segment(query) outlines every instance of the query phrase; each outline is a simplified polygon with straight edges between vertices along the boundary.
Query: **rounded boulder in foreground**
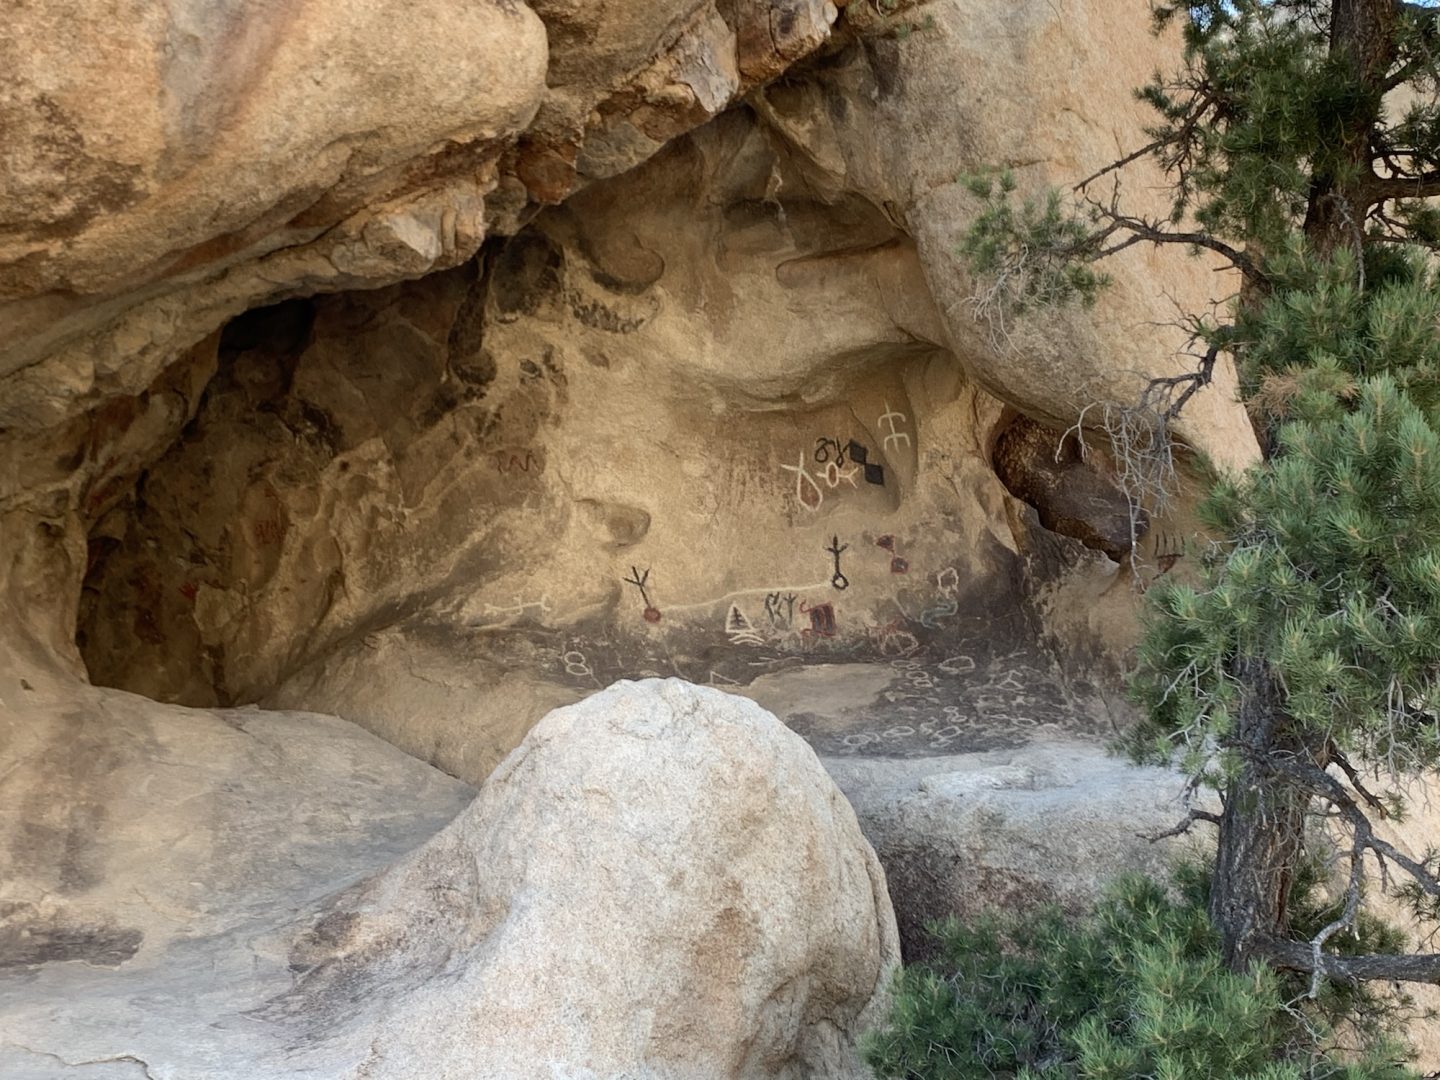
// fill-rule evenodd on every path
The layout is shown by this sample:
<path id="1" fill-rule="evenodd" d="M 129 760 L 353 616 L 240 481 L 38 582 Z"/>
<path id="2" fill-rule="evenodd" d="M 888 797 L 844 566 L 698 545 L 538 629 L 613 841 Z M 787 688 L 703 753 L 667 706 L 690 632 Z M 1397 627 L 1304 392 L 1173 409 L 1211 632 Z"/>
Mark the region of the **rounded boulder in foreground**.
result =
<path id="1" fill-rule="evenodd" d="M 882 869 L 845 799 L 804 741 L 752 701 L 675 679 L 616 683 L 585 701 L 550 712 L 493 774 L 473 804 L 430 843 L 338 901 L 294 947 L 296 958 L 309 972 L 278 1008 L 309 1025 L 318 1041 L 369 1026 L 373 1040 L 364 1075 L 374 1078 L 583 1077 L 863 1077 L 855 1047 L 860 1034 L 878 1021 L 900 948 Z M 359 1016 L 356 1002 L 377 1005 Z"/>

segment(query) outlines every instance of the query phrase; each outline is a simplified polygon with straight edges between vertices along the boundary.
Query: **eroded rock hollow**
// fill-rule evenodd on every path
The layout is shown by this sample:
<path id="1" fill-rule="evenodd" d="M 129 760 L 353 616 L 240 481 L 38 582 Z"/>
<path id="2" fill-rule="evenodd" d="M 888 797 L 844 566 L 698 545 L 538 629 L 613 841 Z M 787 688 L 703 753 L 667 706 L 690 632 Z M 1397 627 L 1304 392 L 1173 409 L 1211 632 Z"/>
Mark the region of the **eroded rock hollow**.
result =
<path id="1" fill-rule="evenodd" d="M 1226 371 L 1185 410 L 1179 490 L 1163 515 L 1136 508 L 1085 409 L 1134 401 L 1147 379 L 1186 365 L 1172 303 L 1200 308 L 1230 287 L 1209 265 L 1127 250 L 1097 308 L 987 319 L 955 248 L 976 207 L 959 174 L 1007 164 L 1029 189 L 1089 174 L 1141 135 L 1130 93 L 1175 47 L 1113 0 L 1048 6 L 805 0 L 298 3 L 276 13 L 197 1 L 85 16 L 44 1 L 18 13 L 0 65 L 0 322 L 0 1071 L 39 1078 L 83 1062 L 98 1076 L 239 1077 L 254 1059 L 277 1077 L 452 1076 L 490 1045 L 496 1077 L 540 1065 L 649 1076 L 842 1076 L 898 952 L 883 872 L 819 753 L 907 898 L 898 922 L 911 947 L 923 918 L 1018 897 L 1082 904 L 1106 874 L 1161 856 L 1108 838 L 1172 818 L 1173 777 L 1152 772 L 1096 813 L 1078 811 L 1122 785 L 1095 747 L 1128 719 L 1121 681 L 1145 584 L 1182 564 L 1191 523 L 1185 454 L 1242 467 L 1256 447 Z M 464 1019 L 504 988 L 574 1007 L 525 1027 Z M 655 941 L 656 973 L 615 952 L 635 906 L 653 914 L 630 945 Z M 614 914 L 574 956 L 560 942 L 582 908 Z M 671 1009 L 677 994 L 703 996 L 722 1026 Z M 980 818 L 1009 821 L 998 846 L 977 839 Z M 708 857 L 737 835 L 756 848 L 733 861 Z"/>
<path id="2" fill-rule="evenodd" d="M 949 349 L 914 242 L 870 201 L 849 192 L 818 200 L 791 147 L 746 106 L 678 139 L 636 170 L 589 187 L 457 269 L 375 291 L 325 296 L 252 311 L 218 336 L 217 372 L 185 433 L 92 530 L 79 623 L 82 654 L 95 681 L 191 706 L 259 702 L 339 713 L 468 781 L 479 782 L 544 709 L 625 676 L 670 676 L 735 688 L 814 662 L 900 662 L 924 649 L 948 669 L 895 751 L 921 750 L 923 722 L 953 715 L 983 746 L 1005 744 L 1019 724 L 1108 724 L 1104 695 L 1128 630 L 1129 505 L 1100 467 L 1075 462 L 1062 474 L 1049 462 L 1058 433 L 1015 415 L 967 377 Z M 837 749 L 874 729 L 813 731 L 823 749 Z M 1080 635 L 1098 637 L 1087 663 L 1070 662 Z M 1102 614 L 1072 632 L 1086 593 Z"/>

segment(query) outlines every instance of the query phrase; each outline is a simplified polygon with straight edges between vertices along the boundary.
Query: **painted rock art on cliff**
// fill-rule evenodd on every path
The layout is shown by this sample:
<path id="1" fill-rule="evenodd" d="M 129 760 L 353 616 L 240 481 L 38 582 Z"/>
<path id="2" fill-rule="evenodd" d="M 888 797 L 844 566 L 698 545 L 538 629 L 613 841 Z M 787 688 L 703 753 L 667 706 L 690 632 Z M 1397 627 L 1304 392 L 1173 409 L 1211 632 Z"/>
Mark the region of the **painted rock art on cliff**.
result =
<path id="1" fill-rule="evenodd" d="M 563 0 L 298 5 L 283 27 L 233 5 L 130 3 L 105 20 L 42 0 L 19 13 L 0 75 L 0 116 L 17 132 L 0 166 L 0 316 L 13 333 L 0 344 L 0 812 L 0 845 L 25 873 L 0 874 L 0 1032 L 23 1022 L 24 1047 L 0 1033 L 0 1074 L 51 1079 L 61 1058 L 108 1075 L 237 1080 L 261 1057 L 276 1078 L 434 1077 L 473 1067 L 479 1046 L 508 1048 L 490 1075 L 521 1076 L 575 1031 L 525 976 L 574 959 L 496 943 L 585 940 L 593 955 L 670 940 L 652 985 L 658 1035 L 636 1050 L 612 980 L 576 985 L 572 999 L 609 1018 L 607 1062 L 642 1076 L 845 1076 L 898 948 L 879 864 L 816 754 L 854 791 L 976 753 L 1000 771 L 1067 738 L 1092 745 L 1128 719 L 1120 688 L 1145 584 L 1188 569 L 1189 495 L 1153 522 L 1131 513 L 1102 448 L 1083 456 L 1065 433 L 1090 401 L 1127 399 L 1144 372 L 1173 370 L 1182 341 L 1155 311 L 1157 287 L 1190 300 L 1216 289 L 1209 266 L 1164 267 L 1139 248 L 1127 253 L 1100 314 L 1021 326 L 1003 348 L 977 324 L 954 248 L 973 207 L 953 177 L 985 160 L 1024 160 L 1036 184 L 1085 172 L 1139 123 L 1130 94 L 1163 49 L 1113 3 L 1066 9 L 932 0 L 930 30 L 908 35 L 910 5 L 804 0 L 584 4 Z M 1223 464 L 1244 464 L 1254 443 L 1225 371 L 1180 434 Z M 900 852 L 898 825 L 950 796 L 894 789 L 861 824 Z M 663 845 L 693 911 L 651 903 L 634 866 Z M 785 917 L 847 944 L 818 953 L 765 913 L 779 894 L 813 896 Z M 504 987 L 536 993 L 525 1023 L 487 1027 L 476 1000 L 505 1009 Z M 944 902 L 908 850 L 895 862 L 926 905 Z M 705 853 L 734 841 L 753 862 L 733 872 Z M 683 1052 L 703 1027 L 713 1057 L 697 1070 Z M 692 1016 L 665 996 L 679 985 L 706 1007 Z M 606 866 L 634 889 L 605 892 Z"/>

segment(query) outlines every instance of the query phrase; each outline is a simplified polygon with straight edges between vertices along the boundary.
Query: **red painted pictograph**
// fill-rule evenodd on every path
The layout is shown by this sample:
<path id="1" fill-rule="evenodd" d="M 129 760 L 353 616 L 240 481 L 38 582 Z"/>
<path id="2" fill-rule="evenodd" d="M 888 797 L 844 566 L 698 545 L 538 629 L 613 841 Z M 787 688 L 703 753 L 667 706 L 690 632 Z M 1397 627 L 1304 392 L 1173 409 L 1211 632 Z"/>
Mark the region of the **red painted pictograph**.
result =
<path id="1" fill-rule="evenodd" d="M 894 535 L 886 534 L 877 539 L 876 545 L 892 554 L 890 569 L 892 573 L 899 574 L 907 573 L 909 568 L 908 560 L 897 554 Z"/>
<path id="2" fill-rule="evenodd" d="M 830 638 L 836 637 L 837 627 L 834 608 L 830 602 L 812 606 L 801 600 L 799 607 L 802 614 L 808 614 L 810 619 L 810 627 L 802 630 L 802 636 L 812 636 Z"/>

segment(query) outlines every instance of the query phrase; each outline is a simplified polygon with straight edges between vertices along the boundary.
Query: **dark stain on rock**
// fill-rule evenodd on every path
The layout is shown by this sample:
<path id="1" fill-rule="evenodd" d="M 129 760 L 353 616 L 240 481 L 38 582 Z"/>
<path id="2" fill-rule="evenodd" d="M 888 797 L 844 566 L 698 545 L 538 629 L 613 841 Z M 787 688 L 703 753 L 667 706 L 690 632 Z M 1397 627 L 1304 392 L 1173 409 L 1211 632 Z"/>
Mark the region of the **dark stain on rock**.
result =
<path id="1" fill-rule="evenodd" d="M 629 334 L 642 327 L 648 320 L 648 316 L 628 316 L 596 300 L 586 298 L 577 293 L 569 293 L 567 297 L 571 312 L 579 322 L 591 328 L 618 334 Z"/>
<path id="2" fill-rule="evenodd" d="M 890 38 L 870 37 L 863 40 L 862 47 L 880 99 L 891 97 L 901 88 L 901 78 L 899 73 L 900 55 L 900 43 Z"/>
<path id="3" fill-rule="evenodd" d="M 360 919 L 357 913 L 337 910 L 329 912 L 296 939 L 288 954 L 288 966 L 291 971 L 298 974 L 308 972 L 333 959 L 351 944 L 357 930 Z"/>
<path id="4" fill-rule="evenodd" d="M 497 317 L 502 321 L 511 321 L 519 316 L 534 313 L 546 298 L 559 290 L 563 256 L 559 248 L 540 232 L 531 229 L 510 239 L 500 247 L 491 264 L 490 289 Z"/>
<path id="5" fill-rule="evenodd" d="M 342 438 L 338 424 L 327 410 L 308 401 L 298 400 L 298 422 L 291 422 L 289 427 L 308 442 L 332 456 L 339 452 Z"/>
<path id="6" fill-rule="evenodd" d="M 465 387 L 447 382 L 436 388 L 429 401 L 418 416 L 418 426 L 423 429 L 429 429 L 439 424 L 468 398 Z"/>
<path id="7" fill-rule="evenodd" d="M 589 499 L 581 499 L 576 503 L 582 519 L 595 536 L 602 541 L 610 551 L 623 550 L 639 542 L 648 532 L 651 526 L 651 516 L 644 508 Z"/>
<path id="8" fill-rule="evenodd" d="M 298 355 L 309 341 L 315 318 L 315 301 L 310 299 L 294 299 L 249 310 L 230 320 L 223 329 L 219 348 L 222 355 L 262 349 L 267 352 L 279 355 Z"/>
<path id="9" fill-rule="evenodd" d="M 467 275 L 470 279 L 450 328 L 446 344 L 446 353 L 450 371 L 469 386 L 481 391 L 494 379 L 496 372 L 495 362 L 483 345 L 483 328 L 487 278 L 481 274 L 479 260 L 474 260 L 456 272 Z"/>
<path id="10" fill-rule="evenodd" d="M 1112 477 L 1084 459 L 1076 439 L 1019 415 L 1002 430 L 995 443 L 992 458 L 997 476 L 1010 493 L 1036 509 L 1043 528 L 1073 538 L 1119 562 L 1131 553 L 1133 540 L 1138 540 L 1148 528 L 1148 516 L 1138 508 L 1132 535 L 1130 502 Z"/>
<path id="11" fill-rule="evenodd" d="M 665 259 L 657 252 L 645 246 L 635 234 L 622 232 L 617 235 L 588 228 L 585 214 L 563 206 L 552 213 L 549 227 L 571 238 L 587 266 L 590 279 L 611 293 L 627 296 L 639 296 L 660 280 L 666 269 Z M 667 149 L 666 153 L 679 156 L 678 152 Z"/>
<path id="12" fill-rule="evenodd" d="M 451 372 L 469 388 L 471 398 L 483 397 L 485 388 L 493 381 L 497 373 L 497 366 L 493 357 L 487 350 L 482 349 L 470 356 L 468 360 L 458 363 L 452 363 Z"/>
<path id="13" fill-rule="evenodd" d="M 141 166 L 108 160 L 88 153 L 84 135 L 58 102 L 48 94 L 39 94 L 28 103 L 31 115 L 41 121 L 31 148 L 39 161 L 65 177 L 68 187 L 85 192 L 85 198 L 76 200 L 68 213 L 59 214 L 47 221 L 29 223 L 27 229 L 31 235 L 48 240 L 65 239 L 79 234 L 99 215 L 123 211 L 143 199 L 144 170 Z"/>
<path id="14" fill-rule="evenodd" d="M 146 753 L 146 735 L 131 729 L 118 735 L 104 719 L 77 709 L 55 720 L 29 775 L 35 778 L 19 802 L 15 828 L 10 831 L 8 873 L 18 880 L 26 880 L 58 898 L 85 893 L 102 882 L 106 865 L 108 808 L 118 787 L 130 782 L 122 769 L 133 753 Z"/>
<path id="15" fill-rule="evenodd" d="M 89 922 L 73 918 L 66 913 L 42 914 L 35 905 L 27 902 L 0 902 L 0 968 L 35 966 L 51 963 L 78 961 L 97 966 L 116 967 L 135 957 L 144 939 L 143 932 L 136 928 L 119 926 L 107 920 Z"/>

